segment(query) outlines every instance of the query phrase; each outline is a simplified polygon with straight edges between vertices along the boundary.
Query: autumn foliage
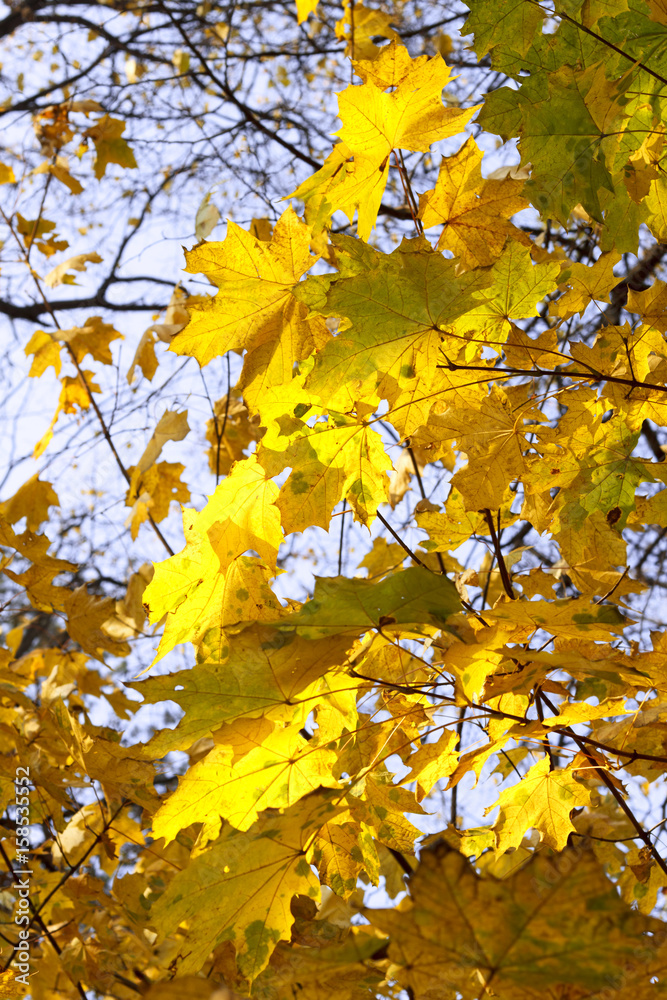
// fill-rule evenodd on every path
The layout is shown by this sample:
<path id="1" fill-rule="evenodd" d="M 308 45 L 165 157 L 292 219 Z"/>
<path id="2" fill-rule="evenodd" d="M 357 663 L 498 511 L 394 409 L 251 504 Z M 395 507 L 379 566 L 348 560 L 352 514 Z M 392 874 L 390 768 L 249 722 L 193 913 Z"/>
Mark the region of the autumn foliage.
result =
<path id="1" fill-rule="evenodd" d="M 195 245 L 185 251 L 185 273 L 201 278 L 196 296 L 175 288 L 167 311 L 132 341 L 130 380 L 152 380 L 167 349 L 200 369 L 226 356 L 243 368 L 198 430 L 180 405 L 165 405 L 128 465 L 98 402 L 121 335 L 103 309 L 64 329 L 54 306 L 25 343 L 26 378 L 60 380 L 58 408 L 34 450 L 37 472 L 0 506 L 0 545 L 9 603 L 21 594 L 41 618 L 58 623 L 48 642 L 26 643 L 27 618 L 6 630 L 0 654 L 0 764 L 3 776 L 2 996 L 24 996 L 11 955 L 19 930 L 16 768 L 29 773 L 31 996 L 41 998 L 328 1000 L 407 996 L 416 1000 L 640 998 L 665 993 L 667 850 L 661 840 L 667 749 L 667 645 L 661 589 L 645 568 L 667 533 L 667 465 L 661 444 L 667 421 L 667 285 L 657 277 L 667 242 L 667 181 L 664 172 L 667 8 L 662 0 L 554 0 L 468 0 L 468 59 L 505 81 L 468 104 L 450 97 L 453 73 L 442 54 L 412 54 L 400 31 L 399 3 L 375 8 L 345 0 L 335 27 L 353 81 L 337 94 L 339 125 L 324 163 L 285 197 L 277 217 L 227 224 L 224 240 L 206 240 L 217 220 L 202 202 Z M 55 548 L 58 495 L 42 466 L 55 447 L 54 428 L 90 417 L 98 428 L 93 450 L 116 464 L 128 548 L 154 538 L 167 557 L 136 568 L 119 600 L 89 590 Z M 35 119 L 48 181 L 79 191 L 63 151 L 79 136 L 98 182 L 109 168 L 138 169 L 124 122 L 89 102 L 62 102 Z M 15 256 L 40 296 L 101 264 L 94 250 L 41 267 L 64 248 L 44 214 L 29 218 L 2 209 Z M 121 739 L 140 697 L 142 705 L 176 704 L 180 719 L 133 744 Z M 205 440 L 213 487 L 204 505 L 192 506 L 187 470 L 195 433 Z M 155 635 L 152 666 L 122 681 L 108 668 L 131 660 L 137 636 Z M 486 169 L 493 140 L 516 140 L 521 163 Z M 322 573 L 308 548 L 315 529 L 328 534 L 329 571 Z M 317 0 L 296 0 L 293 17 L 312 27 L 321 15 Z M 92 722 L 88 699 L 104 696 L 111 714 L 105 726 Z M 205 58 L 185 38 L 178 72 Z M 284 559 L 295 545 L 316 581 Z M 19 189 L 12 165 L 0 167 L 4 190 Z M 402 192 L 402 204 L 386 212 L 388 190 Z M 417 187 L 411 156 L 431 179 Z M 353 529 L 365 548 L 349 549 Z M 391 229 L 375 229 L 383 211 Z"/>

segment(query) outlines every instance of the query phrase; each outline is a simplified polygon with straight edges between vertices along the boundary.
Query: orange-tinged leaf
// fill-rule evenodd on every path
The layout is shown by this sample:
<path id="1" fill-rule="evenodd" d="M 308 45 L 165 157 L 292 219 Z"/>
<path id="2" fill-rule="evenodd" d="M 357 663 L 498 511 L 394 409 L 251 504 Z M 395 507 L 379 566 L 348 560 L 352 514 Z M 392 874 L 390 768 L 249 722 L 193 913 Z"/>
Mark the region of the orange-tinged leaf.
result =
<path id="1" fill-rule="evenodd" d="M 540 1000 L 547 989 L 560 996 L 593 995 L 608 988 L 610 978 L 623 984 L 618 994 L 623 1000 L 651 994 L 650 978 L 664 965 L 666 955 L 661 921 L 638 914 L 623 902 L 590 848 L 578 843 L 559 855 L 543 849 L 502 880 L 492 875 L 479 875 L 469 860 L 442 841 L 423 851 L 418 869 L 410 878 L 410 901 L 396 909 L 367 909 L 363 912 L 372 925 L 390 936 L 389 956 L 398 984 L 418 996 L 450 996 L 455 992 L 468 1000 L 474 1000 L 487 983 L 500 996 Z M 659 936 L 659 941 L 644 951 L 648 931 Z M 643 961 L 636 961 L 639 947 Z"/>
<path id="2" fill-rule="evenodd" d="M 98 316 L 94 316 L 86 320 L 83 326 L 61 331 L 58 334 L 58 339 L 68 344 L 74 353 L 79 364 L 86 355 L 90 354 L 93 359 L 105 365 L 109 365 L 113 363 L 110 347 L 110 343 L 117 339 L 122 339 L 123 335 L 116 330 L 112 324 L 106 323 Z"/>
<path id="3" fill-rule="evenodd" d="M 420 216 L 426 229 L 443 223 L 443 227 L 437 247 L 451 250 L 467 268 L 491 265 L 499 256 L 508 238 L 512 238 L 525 245 L 530 245 L 527 236 L 508 221 L 509 217 L 528 206 L 529 202 L 521 196 L 523 182 L 507 178 L 502 180 L 483 180 L 481 173 L 482 154 L 471 136 L 455 156 L 443 158 L 435 189 L 420 195 Z"/>
<path id="4" fill-rule="evenodd" d="M 21 486 L 15 495 L 0 505 L 0 514 L 8 523 L 12 525 L 25 516 L 27 530 L 34 533 L 42 523 L 48 519 L 48 511 L 50 506 L 59 506 L 59 501 L 51 483 L 39 479 L 39 474 L 35 474 L 30 480 Z"/>

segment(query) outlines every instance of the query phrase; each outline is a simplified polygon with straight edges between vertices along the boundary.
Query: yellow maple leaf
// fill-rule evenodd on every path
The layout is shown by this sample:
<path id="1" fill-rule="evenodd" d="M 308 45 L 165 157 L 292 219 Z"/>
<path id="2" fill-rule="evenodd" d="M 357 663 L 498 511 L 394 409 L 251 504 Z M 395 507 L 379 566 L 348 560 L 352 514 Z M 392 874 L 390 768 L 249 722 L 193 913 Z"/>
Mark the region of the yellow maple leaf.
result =
<path id="1" fill-rule="evenodd" d="M 148 518 L 149 512 L 154 522 L 159 522 L 168 516 L 171 502 L 187 503 L 190 499 L 190 490 L 180 478 L 186 467 L 181 463 L 159 462 L 153 465 L 147 470 L 135 477 L 135 467 L 128 468 L 132 484 L 126 494 L 126 505 L 132 507 L 132 512 L 129 518 L 131 525 L 131 538 L 136 539 L 140 525 Z"/>
<path id="2" fill-rule="evenodd" d="M 451 774 L 455 771 L 458 760 L 459 754 L 455 748 L 459 740 L 458 734 L 452 729 L 446 729 L 436 741 L 423 744 L 417 751 L 409 757 L 407 762 L 412 768 L 406 780 L 417 780 L 417 799 L 420 803 L 429 793 L 438 780 Z"/>
<path id="3" fill-rule="evenodd" d="M 206 426 L 206 439 L 210 445 L 207 452 L 210 470 L 218 476 L 228 474 L 233 463 L 242 459 L 245 450 L 252 442 L 260 439 L 263 432 L 256 417 L 251 419 L 238 389 L 233 388 L 229 397 L 225 396 L 214 404 L 214 417 L 208 420 Z"/>
<path id="4" fill-rule="evenodd" d="M 66 158 L 62 156 L 58 156 L 55 163 L 46 160 L 34 170 L 34 174 L 49 173 L 68 188 L 72 194 L 79 194 L 84 190 L 83 186 L 78 179 L 70 173 Z"/>
<path id="5" fill-rule="evenodd" d="M 566 266 L 560 278 L 560 284 L 569 286 L 563 295 L 550 305 L 550 313 L 567 320 L 576 313 L 582 314 L 592 301 L 606 301 L 609 293 L 619 280 L 613 273 L 613 267 L 620 261 L 620 253 L 603 253 L 591 267 L 577 262 Z"/>
<path id="6" fill-rule="evenodd" d="M 138 476 L 146 471 L 154 464 L 161 453 L 163 448 L 168 441 L 178 441 L 183 440 L 190 430 L 187 419 L 188 411 L 165 410 L 157 424 L 146 447 L 134 469 L 134 477 L 138 480 Z M 132 483 L 131 489 L 136 491 L 136 484 Z"/>
<path id="7" fill-rule="evenodd" d="M 146 587 L 154 575 L 153 565 L 145 562 L 136 573 L 132 573 L 128 582 L 125 597 L 115 602 L 115 618 L 105 623 L 105 631 L 115 639 L 123 640 L 131 637 L 135 638 L 142 633 L 144 623 L 146 615 L 143 606 L 143 595 Z"/>
<path id="8" fill-rule="evenodd" d="M 80 410 L 87 410 L 90 406 L 90 393 L 100 393 L 101 389 L 98 384 L 93 381 L 93 372 L 83 369 L 80 376 L 64 376 L 61 380 L 61 390 L 57 407 L 51 423 L 42 437 L 35 446 L 33 456 L 36 460 L 43 454 L 53 437 L 53 429 L 61 412 L 68 414 L 73 414 Z"/>
<path id="9" fill-rule="evenodd" d="M 301 199 L 306 204 L 306 217 L 312 228 L 315 238 L 329 222 L 334 211 L 342 211 L 351 223 L 358 210 L 358 236 L 365 241 L 369 238 L 377 217 L 388 178 L 389 160 L 378 168 L 372 160 L 361 157 L 353 157 L 348 147 L 342 142 L 335 145 L 322 167 L 288 196 Z"/>
<path id="10" fill-rule="evenodd" d="M 298 24 L 301 24 L 308 19 L 309 15 L 315 12 L 317 8 L 319 0 L 296 0 L 297 16 Z"/>
<path id="11" fill-rule="evenodd" d="M 109 730 L 92 735 L 60 699 L 53 706 L 54 719 L 58 727 L 58 735 L 68 749 L 73 760 L 75 769 L 100 783 L 109 797 L 107 801 L 119 801 L 125 798 L 142 805 L 152 813 L 157 805 L 157 794 L 153 785 L 154 769 L 134 748 L 120 747 L 120 734 Z"/>
<path id="12" fill-rule="evenodd" d="M 111 365 L 113 361 L 109 344 L 116 339 L 122 339 L 123 335 L 114 328 L 113 324 L 106 323 L 98 316 L 93 316 L 86 320 L 82 326 L 72 328 L 68 330 L 59 331 L 58 338 L 62 342 L 67 343 L 74 353 L 78 363 L 89 353 L 93 359 L 105 365 Z"/>
<path id="13" fill-rule="evenodd" d="M 76 376 L 65 376 L 61 381 L 62 388 L 60 393 L 58 409 L 56 415 L 61 411 L 70 414 L 75 413 L 77 409 L 84 410 L 90 408 L 90 396 L 80 377 Z M 101 392 L 100 388 L 93 380 L 93 372 L 84 369 L 82 374 L 91 392 Z"/>
<path id="14" fill-rule="evenodd" d="M 217 488 L 203 512 L 197 517 L 197 529 L 199 533 L 205 531 L 223 569 L 236 557 L 249 549 L 254 549 L 269 566 L 275 566 L 278 549 L 283 539 L 280 523 L 280 515 L 275 503 L 279 489 L 267 476 L 254 455 L 235 464 L 229 475 Z"/>
<path id="15" fill-rule="evenodd" d="M 391 26 L 392 16 L 382 10 L 370 8 L 359 2 L 353 3 L 348 0 L 343 0 L 344 13 L 342 18 L 335 25 L 336 36 L 347 41 L 345 52 L 352 60 L 359 59 L 372 59 L 383 52 L 375 43 L 374 39 L 381 37 L 392 39 L 398 38 Z"/>
<path id="16" fill-rule="evenodd" d="M 185 714 L 176 729 L 159 731 L 151 741 L 151 751 L 159 758 L 169 751 L 187 749 L 197 740 L 208 737 L 226 723 L 241 719 L 265 718 L 286 723 L 297 722 L 301 725 L 315 705 L 330 700 L 332 684 L 325 676 L 330 669 L 344 660 L 348 644 L 344 638 L 305 639 L 293 634 L 286 636 L 270 626 L 256 622 L 239 632 L 223 636 L 224 641 L 214 650 L 208 636 L 203 639 L 199 662 L 195 668 L 167 675 L 156 675 L 133 685 L 148 704 L 172 699 L 183 708 Z M 152 609 L 150 594 L 146 591 L 147 602 Z M 345 681 L 350 688 L 350 677 L 343 677 Z"/>
<path id="17" fill-rule="evenodd" d="M 275 617 L 277 604 L 267 585 L 271 569 L 275 569 L 278 549 L 283 539 L 280 523 L 280 512 L 274 503 L 279 489 L 266 475 L 255 455 L 235 464 L 227 478 L 222 481 L 202 512 L 183 508 L 183 521 L 186 544 L 183 550 L 156 566 L 156 573 L 145 594 L 151 621 L 158 623 L 167 612 L 171 616 L 160 645 L 158 659 L 178 643 L 197 640 L 216 620 L 219 628 L 250 618 Z M 253 550 L 266 559 L 268 567 L 254 557 L 240 558 L 249 550 Z"/>
<path id="18" fill-rule="evenodd" d="M 63 604 L 67 619 L 66 628 L 71 638 L 80 645 L 83 650 L 95 659 L 103 660 L 103 651 L 108 651 L 117 656 L 126 655 L 129 651 L 128 645 L 113 638 L 105 628 L 106 623 L 115 616 L 115 602 L 110 598 L 101 598 L 88 594 L 86 586 L 82 586 L 72 591 L 67 591 Z"/>
<path id="19" fill-rule="evenodd" d="M 311 427 L 305 422 L 295 420 L 293 434 L 280 434 L 281 422 L 269 428 L 259 450 L 260 459 L 273 476 L 288 465 L 294 470 L 281 488 L 277 504 L 286 534 L 303 530 L 309 525 L 316 524 L 328 529 L 333 508 L 345 496 L 355 513 L 355 519 L 370 526 L 376 515 L 378 506 L 387 500 L 389 480 L 386 474 L 392 467 L 381 438 L 375 429 L 355 420 L 338 417 Z"/>
<path id="20" fill-rule="evenodd" d="M 171 342 L 170 349 L 176 353 L 196 357 L 202 367 L 229 350 L 248 351 L 238 388 L 243 389 L 245 401 L 255 410 L 260 405 L 263 393 L 269 387 L 289 382 L 296 362 L 306 357 L 331 337 L 322 319 L 308 320 L 306 308 L 291 294 L 298 280 L 317 260 L 310 253 L 310 228 L 302 222 L 290 207 L 279 219 L 269 241 L 259 239 L 229 221 L 226 240 L 200 245 L 187 255 L 189 273 L 202 272 L 220 289 L 215 298 L 204 300 L 192 306 L 190 322 Z"/>
<path id="21" fill-rule="evenodd" d="M 374 51 L 372 57 L 367 59 L 360 56 L 353 63 L 356 73 L 364 83 L 371 83 L 381 90 L 397 87 L 412 71 L 428 62 L 428 57 L 424 55 L 413 59 L 405 46 L 400 44 L 392 31 L 392 44 L 385 46 L 378 51 Z"/>
<path id="22" fill-rule="evenodd" d="M 421 852 L 419 868 L 410 879 L 410 900 L 396 909 L 365 909 L 364 914 L 371 924 L 390 936 L 389 955 L 393 975 L 402 989 L 411 989 L 415 997 L 460 995 L 471 999 L 492 989 L 497 996 L 541 1000 L 546 988 L 561 996 L 592 995 L 609 988 L 610 975 L 622 985 L 617 995 L 625 1000 L 651 995 L 650 977 L 664 966 L 665 950 L 662 937 L 658 946 L 644 951 L 640 943 L 651 939 L 646 932 L 661 933 L 662 923 L 631 910 L 614 889 L 591 849 L 581 845 L 578 837 L 576 845 L 560 855 L 543 849 L 501 878 L 485 871 L 480 875 L 466 857 L 441 840 Z M 635 960 L 640 947 L 643 961 Z"/>
<path id="23" fill-rule="evenodd" d="M 0 994 L 7 1000 L 21 1000 L 25 995 L 25 987 L 21 983 L 16 981 L 17 970 L 10 968 L 0 974 Z"/>
<path id="24" fill-rule="evenodd" d="M 363 871 L 371 884 L 377 885 L 380 873 L 380 860 L 377 851 L 383 847 L 374 841 L 372 834 L 365 823 L 356 821 L 349 810 L 332 819 L 320 829 L 313 843 L 313 862 L 317 867 L 320 879 L 323 885 L 330 886 L 338 898 L 347 899 L 358 891 L 358 877 Z"/>
<path id="25" fill-rule="evenodd" d="M 170 840 L 192 822 L 204 822 L 203 840 L 213 840 L 218 836 L 223 819 L 239 830 L 249 830 L 262 810 L 287 808 L 319 787 L 339 787 L 339 781 L 332 775 L 339 756 L 333 747 L 313 745 L 301 735 L 299 723 L 285 728 L 260 718 L 256 720 L 241 720 L 225 726 L 214 735 L 215 745 L 205 758 L 194 765 L 181 780 L 178 788 L 160 808 L 153 819 L 153 835 Z"/>
<path id="26" fill-rule="evenodd" d="M 134 382 L 136 368 L 139 367 L 143 376 L 150 382 L 153 378 L 157 369 L 158 363 L 155 351 L 156 336 L 153 330 L 149 329 L 142 335 L 137 348 L 132 363 L 127 373 L 127 380 L 130 385 Z"/>
<path id="27" fill-rule="evenodd" d="M 62 365 L 59 342 L 49 333 L 39 330 L 33 334 L 25 348 L 26 356 L 34 355 L 29 372 L 30 377 L 40 377 L 48 367 L 53 366 L 56 376 L 60 374 Z"/>
<path id="28" fill-rule="evenodd" d="M 566 845 L 569 835 L 575 829 L 571 821 L 571 814 L 574 809 L 590 804 L 591 791 L 576 778 L 573 768 L 556 768 L 550 771 L 550 759 L 546 754 L 519 782 L 501 792 L 497 803 L 487 809 L 487 813 L 499 806 L 499 815 L 495 825 L 498 855 L 510 849 L 519 847 L 526 831 L 533 828 L 538 830 L 545 845 L 561 851 Z"/>
<path id="29" fill-rule="evenodd" d="M 13 169 L 12 167 L 4 164 L 0 163 L 0 185 L 10 183 L 15 183 L 16 181 Z"/>
<path id="30" fill-rule="evenodd" d="M 432 143 L 461 132 L 477 109 L 444 108 L 442 102 L 442 91 L 449 80 L 450 70 L 439 55 L 426 61 L 414 60 L 410 69 L 391 93 L 385 93 L 373 83 L 349 87 L 338 95 L 339 115 L 343 124 L 337 134 L 353 153 L 366 158 L 379 168 L 393 150 L 399 148 L 414 151 L 428 151 Z"/>

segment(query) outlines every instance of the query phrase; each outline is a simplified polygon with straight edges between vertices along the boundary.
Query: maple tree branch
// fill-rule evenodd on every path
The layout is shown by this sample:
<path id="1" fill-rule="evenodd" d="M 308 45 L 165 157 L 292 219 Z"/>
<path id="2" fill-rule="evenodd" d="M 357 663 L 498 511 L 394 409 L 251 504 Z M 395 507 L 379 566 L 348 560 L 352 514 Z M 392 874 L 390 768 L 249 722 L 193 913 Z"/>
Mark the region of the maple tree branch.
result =
<path id="1" fill-rule="evenodd" d="M 647 418 L 642 423 L 642 434 L 648 443 L 651 450 L 657 462 L 663 462 L 667 459 L 667 454 L 660 443 L 658 436 Z"/>
<path id="2" fill-rule="evenodd" d="M 493 516 L 490 509 L 486 508 L 481 511 L 484 516 L 490 531 L 495 553 L 499 568 L 501 578 L 505 592 L 511 600 L 515 600 L 516 596 L 511 581 L 503 556 L 499 538 L 493 520 Z"/>
<path id="3" fill-rule="evenodd" d="M 142 996 L 145 996 L 145 985 L 140 986 L 118 973 L 114 971 L 113 975 L 116 980 L 128 988 Z"/>
<path id="4" fill-rule="evenodd" d="M 361 674 L 354 669 L 350 669 L 350 675 L 366 681 L 372 684 L 412 695 L 419 694 L 428 696 L 449 704 L 455 704 L 455 699 L 451 696 L 417 685 L 403 685 L 393 682 Z M 630 763 L 639 760 L 644 760 L 659 763 L 667 764 L 667 756 L 642 753 L 638 751 L 614 747 L 588 736 L 577 735 L 577 739 L 586 744 L 617 757 L 623 757 Z M 532 721 L 524 716 L 520 716 L 482 704 L 474 706 L 475 710 L 489 716 L 509 720 L 522 725 L 529 725 Z M 549 727 L 550 732 L 559 733 L 574 738 L 570 727 L 554 725 Z M 548 705 L 558 717 L 558 711 L 554 706 Z M 488 628 L 488 623 L 481 619 L 481 623 Z M 422 661 L 429 667 L 434 666 L 426 661 Z M 434 686 L 439 685 L 440 681 L 433 681 Z M 522 738 L 517 735 L 517 739 Z"/>
<path id="5" fill-rule="evenodd" d="M 417 235 L 423 235 L 423 226 L 421 221 L 418 217 L 418 207 L 406 168 L 402 150 L 393 150 L 396 167 L 397 166 L 405 198 Z"/>
<path id="6" fill-rule="evenodd" d="M 42 98 L 59 90 L 71 88 L 73 84 L 86 77 L 116 50 L 116 46 L 109 45 L 93 60 L 83 69 L 62 80 L 50 84 L 26 98 L 13 104 L 6 105 L 0 108 L 0 117 L 7 114 L 25 111 L 35 111 L 41 106 L 36 103 Z M 49 107 L 46 103 L 43 107 Z"/>
<path id="7" fill-rule="evenodd" d="M 566 370 L 560 371 L 536 368 L 530 369 L 525 369 L 505 367 L 496 367 L 492 368 L 466 364 L 460 365 L 448 359 L 446 364 L 435 367 L 455 371 L 459 370 L 468 371 L 480 371 L 489 374 L 499 372 L 510 376 L 523 375 L 531 377 L 559 375 L 570 378 L 580 378 L 590 381 L 603 381 L 663 392 L 667 392 L 667 385 L 651 383 L 609 375 L 597 371 L 591 367 L 589 373 Z M 586 365 L 586 362 L 578 361 L 578 363 Z"/>
<path id="8" fill-rule="evenodd" d="M 458 818 L 457 814 L 458 808 L 458 783 L 451 788 L 450 807 L 450 823 L 456 830 L 458 823 Z M 457 738 L 457 744 L 460 748 L 462 738 L 466 708 L 465 705 L 460 708 L 458 721 L 456 726 Z"/>
<path id="9" fill-rule="evenodd" d="M 386 848 L 404 872 L 410 877 L 415 871 L 403 854 L 397 850 L 385 844 Z"/>
<path id="10" fill-rule="evenodd" d="M 248 106 L 237 97 L 227 83 L 223 82 L 210 65 L 198 46 L 185 30 L 181 22 L 177 21 L 161 2 L 160 5 L 162 11 L 182 38 L 184 43 L 192 53 L 199 61 L 204 72 L 215 85 L 223 96 L 241 112 L 245 120 L 269 138 L 276 142 L 293 155 L 317 171 L 323 165 L 305 153 L 265 125 L 256 111 Z"/>
<path id="11" fill-rule="evenodd" d="M 114 303 L 101 296 L 96 295 L 78 299 L 67 299 L 57 300 L 47 305 L 42 302 L 34 302 L 28 305 L 17 305 L 6 300 L 0 299 L 0 313 L 12 319 L 32 320 L 36 321 L 46 314 L 53 316 L 53 312 L 60 312 L 78 309 L 97 308 L 117 312 L 161 312 L 165 310 L 166 303 L 140 303 L 134 302 Z M 153 277 L 149 277 L 147 281 L 152 281 Z M 171 288 L 174 284 L 169 282 Z"/>
<path id="12" fill-rule="evenodd" d="M 339 540 L 338 563 L 338 576 L 342 575 L 343 559 L 343 549 L 345 525 L 345 519 L 343 515 L 341 518 L 341 523 Z M 346 499 L 343 497 L 341 514 L 345 515 L 346 509 Z"/>
<path id="13" fill-rule="evenodd" d="M 544 725 L 544 712 L 541 694 L 541 689 L 539 685 L 535 689 L 534 693 L 535 699 L 535 705 L 540 722 Z M 545 740 L 545 747 L 549 760 L 549 770 L 552 771 L 556 768 L 556 763 L 553 751 L 549 739 L 549 734 L 547 733 Z"/>
<path id="14" fill-rule="evenodd" d="M 604 309 L 595 326 L 597 328 L 608 325 L 618 325 L 622 309 L 626 306 L 629 290 L 640 291 L 646 287 L 645 282 L 654 272 L 667 252 L 667 244 L 657 242 L 626 272 L 622 280 L 610 290 L 610 304 Z"/>
<path id="15" fill-rule="evenodd" d="M 613 586 L 601 597 L 595 602 L 595 606 L 600 605 L 612 595 L 625 578 L 629 572 L 629 568 L 627 565 L 619 578 Z"/>
<path id="16" fill-rule="evenodd" d="M 426 500 L 427 498 L 422 478 L 413 448 L 409 445 L 406 445 L 411 458 L 415 475 L 417 480 L 422 499 Z M 442 574 L 445 575 L 446 571 L 442 554 L 438 551 L 436 555 L 440 568 Z"/>
<path id="17" fill-rule="evenodd" d="M 414 553 L 400 536 L 377 509 L 377 517 L 381 522 L 390 532 L 395 539 L 416 563 L 426 569 L 430 569 Z"/>
<path id="18" fill-rule="evenodd" d="M 488 623 L 485 620 L 467 601 L 461 599 L 461 603 L 465 610 L 470 614 L 485 627 L 489 627 Z M 490 575 L 490 569 L 489 571 L 489 577 Z M 487 582 L 488 585 L 488 579 Z"/>
<path id="19" fill-rule="evenodd" d="M 590 28 L 582 24 L 560 9 L 557 16 L 562 19 L 569 22 L 583 32 L 601 42 L 606 46 L 636 66 L 642 69 L 655 79 L 665 85 L 667 85 L 667 79 L 648 67 L 643 63 L 627 53 L 613 43 Z M 534 0 L 531 1 L 542 10 L 539 3 Z"/>
<path id="20" fill-rule="evenodd" d="M 324 165 L 281 136 L 278 132 L 271 129 L 264 124 L 259 113 L 238 98 L 231 87 L 214 71 L 196 43 L 189 36 L 181 23 L 176 21 L 171 13 L 160 3 L 160 7 L 181 37 L 188 48 L 198 59 L 204 72 L 220 91 L 221 95 L 240 111 L 245 121 L 252 125 L 265 136 L 278 144 L 302 162 L 308 165 L 316 172 Z M 381 204 L 378 210 L 378 214 L 384 214 L 394 218 L 407 219 L 412 218 L 411 213 L 404 210 Z M 192 77 L 196 79 L 196 74 L 192 72 Z"/>
<path id="21" fill-rule="evenodd" d="M 101 412 L 74 352 L 70 344 L 66 342 L 65 346 L 76 369 L 80 380 L 85 389 L 91 405 L 99 422 L 102 433 L 127 484 L 131 486 L 131 478 L 117 450 L 103 416 Z M 156 535 L 170 556 L 174 555 L 173 549 L 160 530 L 151 513 L 147 510 L 147 517 Z"/>

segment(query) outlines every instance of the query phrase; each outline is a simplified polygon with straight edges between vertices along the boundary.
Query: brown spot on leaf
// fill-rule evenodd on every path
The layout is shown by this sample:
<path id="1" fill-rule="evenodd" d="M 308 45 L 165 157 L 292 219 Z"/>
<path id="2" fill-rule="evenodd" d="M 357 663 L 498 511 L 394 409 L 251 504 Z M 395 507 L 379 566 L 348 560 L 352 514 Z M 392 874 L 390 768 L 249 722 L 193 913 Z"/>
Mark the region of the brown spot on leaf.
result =
<path id="1" fill-rule="evenodd" d="M 616 506 L 607 513 L 606 518 L 607 523 L 611 526 L 615 525 L 619 520 L 621 516 L 622 512 L 620 507 Z"/>

